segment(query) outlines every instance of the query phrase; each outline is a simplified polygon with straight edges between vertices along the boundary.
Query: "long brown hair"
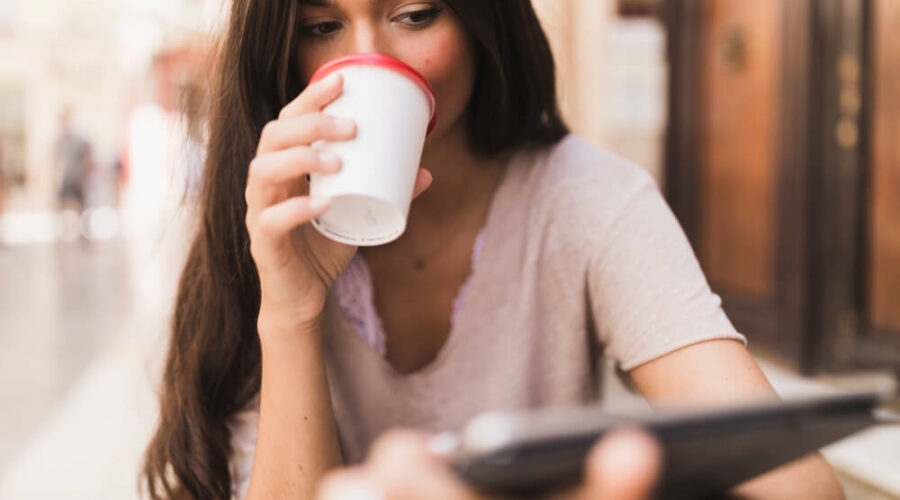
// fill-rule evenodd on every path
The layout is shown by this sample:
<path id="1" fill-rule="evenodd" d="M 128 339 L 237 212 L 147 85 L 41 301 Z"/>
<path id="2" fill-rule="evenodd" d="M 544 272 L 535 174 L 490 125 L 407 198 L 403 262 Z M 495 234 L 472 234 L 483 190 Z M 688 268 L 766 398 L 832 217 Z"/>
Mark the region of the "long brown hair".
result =
<path id="1" fill-rule="evenodd" d="M 209 142 L 201 199 L 201 221 L 179 281 L 171 335 L 160 394 L 161 407 L 158 427 L 147 449 L 142 474 L 142 484 L 151 498 L 229 498 L 231 485 L 228 463 L 232 450 L 226 420 L 253 398 L 260 388 L 260 349 L 256 323 L 260 301 L 259 279 L 249 249 L 244 194 L 248 170 L 264 124 L 275 118 L 282 107 L 303 90 L 296 56 L 299 6 L 297 0 L 233 0 L 227 32 L 219 47 L 210 102 Z M 475 44 L 478 68 L 467 122 L 470 147 L 478 154 L 490 156 L 514 149 L 551 145 L 568 133 L 557 108 L 554 65 L 550 48 L 529 0 L 444 0 L 462 22 Z"/>

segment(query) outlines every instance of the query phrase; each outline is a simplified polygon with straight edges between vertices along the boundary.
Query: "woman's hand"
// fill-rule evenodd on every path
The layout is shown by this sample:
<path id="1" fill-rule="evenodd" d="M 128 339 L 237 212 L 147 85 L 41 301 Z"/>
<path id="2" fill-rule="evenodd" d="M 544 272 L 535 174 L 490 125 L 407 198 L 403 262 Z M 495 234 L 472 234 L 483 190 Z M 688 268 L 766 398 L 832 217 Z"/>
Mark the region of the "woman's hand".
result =
<path id="1" fill-rule="evenodd" d="M 492 498 L 472 490 L 459 480 L 441 459 L 427 450 L 425 436 L 397 430 L 376 442 L 366 463 L 359 467 L 341 470 L 328 475 L 322 482 L 317 500 L 488 500 Z M 584 484 L 572 491 L 556 495 L 553 500 L 642 500 L 651 496 L 661 465 L 661 453 L 654 439 L 641 430 L 619 430 L 601 441 L 593 450 L 588 459 Z"/>
<path id="2" fill-rule="evenodd" d="M 354 121 L 324 115 L 321 110 L 341 94 L 343 82 L 339 73 L 329 77 L 311 84 L 295 99 L 281 110 L 278 119 L 268 123 L 263 129 L 255 157 L 250 164 L 245 195 L 247 204 L 246 223 L 251 243 L 251 252 L 259 274 L 261 290 L 261 306 L 258 324 L 261 336 L 270 331 L 292 332 L 305 329 L 319 319 L 329 289 L 350 262 L 358 247 L 338 243 L 323 236 L 308 223 L 327 211 L 331 200 L 310 198 L 306 175 L 311 173 L 332 174 L 341 170 L 341 159 L 333 153 L 318 150 L 311 145 L 319 140 L 345 141 L 355 137 L 356 129 Z M 422 193 L 431 183 L 431 174 L 421 168 L 416 179 L 414 197 Z"/>

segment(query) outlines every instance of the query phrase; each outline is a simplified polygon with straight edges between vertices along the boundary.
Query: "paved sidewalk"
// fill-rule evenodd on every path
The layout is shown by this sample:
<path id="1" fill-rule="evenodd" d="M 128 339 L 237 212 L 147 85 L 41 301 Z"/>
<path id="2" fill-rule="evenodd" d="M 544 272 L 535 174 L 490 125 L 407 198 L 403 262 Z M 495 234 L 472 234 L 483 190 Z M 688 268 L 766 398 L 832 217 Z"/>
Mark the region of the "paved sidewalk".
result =
<path id="1" fill-rule="evenodd" d="M 154 428 L 157 410 L 156 385 L 161 368 L 169 326 L 169 312 L 188 241 L 190 212 L 179 209 L 157 214 L 158 224 L 142 227 L 140 238 L 91 243 L 33 243 L 0 247 L 0 298 L 4 307 L 0 314 L 0 368 L 6 382 L 0 388 L 0 399 L 10 411 L 0 413 L 0 497 L 12 500 L 138 498 L 136 487 L 141 454 Z"/>

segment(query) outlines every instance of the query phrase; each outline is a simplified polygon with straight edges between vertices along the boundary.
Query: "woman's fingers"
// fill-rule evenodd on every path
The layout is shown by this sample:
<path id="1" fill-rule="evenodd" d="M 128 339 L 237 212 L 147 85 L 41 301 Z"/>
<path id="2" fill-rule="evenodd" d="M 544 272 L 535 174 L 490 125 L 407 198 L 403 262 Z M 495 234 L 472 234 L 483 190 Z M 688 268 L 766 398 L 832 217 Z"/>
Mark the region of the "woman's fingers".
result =
<path id="1" fill-rule="evenodd" d="M 637 429 L 624 429 L 615 432 L 606 437 L 594 448 L 587 461 L 584 487 L 578 500 L 646 500 L 652 494 L 662 466 L 662 454 L 655 439 L 644 431 Z"/>
<path id="2" fill-rule="evenodd" d="M 410 431 L 395 430 L 388 433 L 376 442 L 367 461 L 369 475 L 375 483 L 380 485 L 386 499 L 395 500 L 418 500 L 422 499 L 445 500 L 473 500 L 478 498 L 453 477 L 442 461 L 427 451 L 427 439 L 425 435 Z"/>
<path id="3" fill-rule="evenodd" d="M 442 461 L 427 451 L 425 435 L 406 431 L 392 431 L 377 441 L 364 465 L 358 469 L 332 474 L 323 483 L 318 500 L 346 499 L 357 498 L 362 499 L 403 500 L 485 500 L 468 488 L 454 476 Z"/>
<path id="4" fill-rule="evenodd" d="M 344 469 L 328 474 L 320 483 L 316 497 L 316 500 L 385 500 L 384 495 L 380 492 L 375 484 L 368 480 L 362 471 L 353 469 Z"/>
<path id="5" fill-rule="evenodd" d="M 285 236 L 295 228 L 310 221 L 317 216 L 327 211 L 330 206 L 330 200 L 326 198 L 313 198 L 306 196 L 300 196 L 291 198 L 266 208 L 258 213 L 255 220 L 251 220 L 249 213 L 247 223 L 252 248 L 264 247 L 263 251 L 271 251 L 273 245 L 280 241 L 285 241 Z"/>
<path id="6" fill-rule="evenodd" d="M 283 188 L 286 183 L 297 180 L 311 172 L 330 174 L 338 172 L 341 168 L 342 162 L 340 156 L 332 152 L 301 146 L 263 155 L 256 158 L 251 162 L 245 194 L 248 207 L 258 207 L 263 208 L 277 201 L 277 193 L 285 192 Z"/>
<path id="7" fill-rule="evenodd" d="M 270 152 L 284 149 L 295 146 L 311 144 L 319 140 L 324 140 L 336 142 L 349 140 L 354 138 L 356 134 L 356 125 L 354 121 L 348 118 L 336 117 L 320 113 L 311 113 L 300 116 L 288 117 L 270 122 L 265 126 L 261 134 L 257 152 L 257 156 Z"/>
<path id="8" fill-rule="evenodd" d="M 310 113 L 318 112 L 342 94 L 343 78 L 339 73 L 332 73 L 327 77 L 315 82 L 311 84 L 292 101 L 285 106 L 280 112 L 279 119 L 294 117 Z"/>
<path id="9" fill-rule="evenodd" d="M 309 221 L 329 208 L 331 201 L 326 198 L 313 198 L 306 196 L 302 196 L 289 199 L 267 208 L 260 212 L 255 228 L 267 235 L 280 236 L 291 231 L 296 227 Z"/>
<path id="10" fill-rule="evenodd" d="M 279 151 L 255 158 L 251 163 L 248 178 L 248 185 L 255 183 L 262 185 L 269 185 L 294 180 L 305 174 L 313 172 L 327 174 L 339 171 L 342 162 L 340 156 L 332 152 L 324 150 L 318 150 L 312 147 L 300 146 Z"/>
<path id="11" fill-rule="evenodd" d="M 268 206 L 276 201 L 278 190 L 274 189 L 280 184 L 294 180 L 310 172 L 329 174 L 339 171 L 341 167 L 341 158 L 333 153 L 306 147 L 298 147 L 269 154 L 255 159 L 251 164 L 245 195 L 248 207 L 247 218 L 248 229 L 256 224 L 257 215 L 268 210 Z M 414 197 L 418 196 L 430 186 L 433 179 L 429 171 L 419 168 L 414 190 Z M 283 212 L 297 207 L 300 202 L 295 201 L 306 197 L 297 197 L 290 203 L 267 216 L 279 221 L 283 220 L 286 216 Z M 316 213 L 313 217 L 325 211 Z"/>
<path id="12" fill-rule="evenodd" d="M 345 120 L 317 113 L 289 119 L 273 121 L 266 125 L 260 140 L 258 153 L 249 166 L 248 177 L 245 193 L 249 213 L 254 213 L 272 204 L 285 199 L 292 195 L 306 194 L 295 190 L 285 189 L 283 182 L 316 171 L 326 173 L 332 173 L 336 171 L 335 163 L 340 163 L 340 158 L 330 152 L 320 151 L 309 145 L 321 139 L 332 141 L 340 141 L 347 140 L 355 136 L 356 125 L 352 120 Z"/>
<path id="13" fill-rule="evenodd" d="M 428 452 L 424 436 L 413 432 L 393 431 L 376 441 L 365 464 L 358 468 L 345 470 L 331 474 L 322 484 L 318 500 L 372 500 L 376 499 L 387 500 L 487 500 L 484 496 L 469 488 L 456 478 L 440 459 Z M 615 431 L 595 447 L 587 461 L 585 483 L 574 496 L 579 500 L 645 500 L 652 494 L 660 471 L 662 456 L 656 441 L 644 431 L 633 429 Z"/>

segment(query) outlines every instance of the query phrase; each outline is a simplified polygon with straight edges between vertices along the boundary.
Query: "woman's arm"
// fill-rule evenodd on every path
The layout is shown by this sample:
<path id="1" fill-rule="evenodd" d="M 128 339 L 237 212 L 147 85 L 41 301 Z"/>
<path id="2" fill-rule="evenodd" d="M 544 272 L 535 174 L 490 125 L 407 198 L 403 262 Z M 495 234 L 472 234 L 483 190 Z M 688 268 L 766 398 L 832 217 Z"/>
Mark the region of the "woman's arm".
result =
<path id="1" fill-rule="evenodd" d="M 638 388 L 654 407 L 664 407 L 671 404 L 704 405 L 726 403 L 736 403 L 750 399 L 777 398 L 777 394 L 745 347 L 736 340 L 711 340 L 688 346 L 634 368 L 630 373 Z M 845 498 L 842 489 L 829 465 L 819 453 L 815 453 L 769 472 L 738 486 L 731 493 L 738 498 L 759 499 L 809 499 L 824 500 Z"/>
<path id="2" fill-rule="evenodd" d="M 260 337 L 268 340 L 262 343 L 262 378 L 260 396 L 260 412 L 255 459 L 247 499 L 271 499 L 280 498 L 303 499 L 311 498 L 319 480 L 328 470 L 342 464 L 322 349 L 321 326 L 316 324 L 309 327 L 309 331 L 294 332 L 290 335 L 266 334 Z"/>

